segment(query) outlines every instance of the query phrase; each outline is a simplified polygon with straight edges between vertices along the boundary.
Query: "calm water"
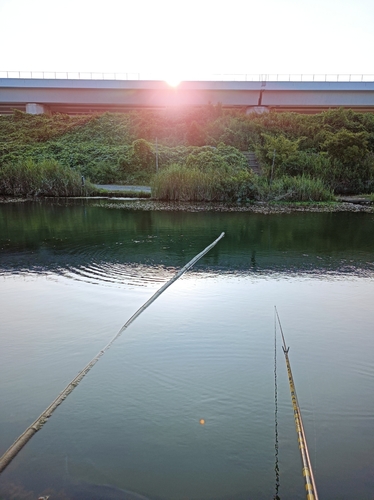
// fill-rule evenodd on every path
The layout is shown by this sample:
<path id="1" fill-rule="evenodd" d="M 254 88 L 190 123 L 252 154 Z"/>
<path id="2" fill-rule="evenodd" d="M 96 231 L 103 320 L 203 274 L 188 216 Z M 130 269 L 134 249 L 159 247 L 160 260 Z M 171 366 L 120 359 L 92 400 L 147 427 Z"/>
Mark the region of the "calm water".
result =
<path id="1" fill-rule="evenodd" d="M 370 214 L 318 214 L 260 215 L 245 213 L 191 213 L 130 211 L 92 202 L 75 204 L 0 204 L 0 402 L 0 453 L 4 452 L 84 366 L 108 342 L 135 311 L 184 264 L 225 231 L 227 236 L 198 264 L 171 287 L 128 328 L 0 477 L 0 498 L 34 499 L 47 492 L 54 499 L 98 499 L 211 500 L 273 499 L 274 492 L 274 308 L 276 304 L 286 337 L 320 499 L 373 499 L 374 488 L 373 465 L 374 453 L 374 351 L 373 280 L 374 216 Z M 285 364 L 278 342 L 278 405 L 280 497 L 284 499 L 305 499 L 305 495 Z"/>

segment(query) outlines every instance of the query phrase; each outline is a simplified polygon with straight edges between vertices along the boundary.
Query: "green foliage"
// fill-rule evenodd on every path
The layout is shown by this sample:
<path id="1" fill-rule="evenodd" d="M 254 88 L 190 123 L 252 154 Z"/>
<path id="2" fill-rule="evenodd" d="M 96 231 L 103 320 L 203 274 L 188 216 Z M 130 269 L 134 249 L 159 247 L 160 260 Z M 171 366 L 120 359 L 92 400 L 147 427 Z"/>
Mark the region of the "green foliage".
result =
<path id="1" fill-rule="evenodd" d="M 145 172 L 154 172 L 156 163 L 155 160 L 155 154 L 152 147 L 146 140 L 142 139 L 138 139 L 132 143 L 132 156 L 131 161 L 133 169 L 139 170 Z"/>
<path id="2" fill-rule="evenodd" d="M 262 201 L 278 200 L 293 201 L 327 201 L 333 199 L 332 191 L 327 187 L 321 179 L 313 179 L 305 175 L 297 176 L 282 175 L 271 183 L 264 177 L 255 176 L 247 167 L 245 157 L 235 148 L 219 143 L 217 148 L 210 147 L 194 148 L 183 163 L 173 164 L 163 169 L 153 178 L 152 187 L 152 194 L 155 198 L 164 200 L 197 201 L 249 201 L 253 200 Z M 292 141 L 282 136 L 275 137 L 267 136 L 263 151 L 270 150 L 276 146 L 280 150 L 278 167 L 284 166 L 302 158 L 304 162 L 304 168 L 311 170 L 318 166 L 322 171 L 324 155 L 317 155 L 313 162 L 304 152 L 298 151 L 299 141 Z"/>
<path id="3" fill-rule="evenodd" d="M 247 196 L 246 187 L 254 176 L 252 172 L 248 170 L 245 157 L 235 148 L 220 143 L 217 148 L 206 146 L 199 148 L 193 148 L 183 163 L 172 164 L 160 170 L 152 180 L 152 195 L 158 199 L 169 200 L 194 201 L 235 201 Z"/>
<path id="4" fill-rule="evenodd" d="M 25 164 L 30 161 L 36 164 L 53 160 L 80 173 L 94 182 L 101 183 L 149 182 L 156 169 L 156 137 L 158 142 L 158 164 L 160 171 L 173 164 L 180 164 L 192 169 L 204 170 L 217 169 L 231 175 L 231 168 L 238 170 L 245 168 L 246 160 L 238 150 L 251 150 L 256 152 L 265 176 L 274 181 L 284 176 L 318 178 L 336 192 L 368 192 L 374 188 L 374 113 L 357 113 L 348 109 L 333 109 L 317 115 L 305 115 L 293 113 L 268 113 L 247 115 L 239 111 L 225 110 L 219 105 L 210 105 L 199 108 L 172 108 L 165 110 L 139 110 L 121 114 L 108 113 L 90 116 L 44 115 L 30 115 L 17 111 L 11 116 L 0 116 L 0 168 L 10 164 Z"/>
<path id="5" fill-rule="evenodd" d="M 212 170 L 223 171 L 227 170 L 228 166 L 224 158 L 211 149 L 206 147 L 193 151 L 187 158 L 186 163 L 186 167 L 190 169 L 197 169 L 203 171 L 210 171 Z"/>
<path id="6" fill-rule="evenodd" d="M 346 125 L 350 114 L 345 112 L 337 111 L 327 113 L 327 117 L 322 114 L 323 122 L 328 118 L 326 128 L 318 132 L 319 141 L 316 148 L 304 148 L 305 142 L 312 142 L 304 136 L 292 140 L 281 134 L 271 135 L 266 133 L 262 134 L 261 143 L 255 147 L 264 172 L 268 179 L 276 179 L 284 175 L 293 176 L 301 176 L 306 175 L 312 178 L 321 180 L 337 193 L 348 192 L 366 192 L 372 188 L 374 180 L 374 158 L 373 153 L 370 149 L 370 136 L 367 131 L 353 132 L 345 128 L 332 132 L 333 128 L 342 124 Z M 355 120 L 349 128 L 354 129 L 362 128 L 362 124 Z"/>
<path id="7" fill-rule="evenodd" d="M 326 151 L 332 160 L 336 160 L 345 165 L 351 165 L 362 162 L 367 156 L 369 152 L 368 147 L 368 134 L 365 132 L 351 132 L 344 128 L 334 133 L 328 132 L 326 135 L 325 141 L 321 144 L 321 148 Z"/>
<path id="8" fill-rule="evenodd" d="M 365 128 L 364 122 L 368 122 L 364 119 L 364 115 L 357 113 L 350 109 L 340 108 L 332 109 L 325 112 L 321 115 L 322 119 L 323 129 L 328 132 L 335 133 L 342 129 L 344 129 L 353 132 L 358 132 L 363 131 Z"/>
<path id="9" fill-rule="evenodd" d="M 195 121 L 193 121 L 188 127 L 186 135 L 187 143 L 192 146 L 204 146 L 206 143 L 206 133 L 203 127 L 200 125 Z"/>
<path id="10" fill-rule="evenodd" d="M 0 116 L 0 144 L 16 145 L 23 144 L 31 144 L 39 142 L 43 142 L 60 137 L 81 126 L 90 120 L 90 116 L 78 116 L 70 117 L 66 115 L 56 114 L 52 116 L 42 115 L 31 115 L 16 110 L 12 116 Z"/>
<path id="11" fill-rule="evenodd" d="M 301 138 L 295 140 L 291 140 L 282 135 L 273 136 L 265 133 L 262 136 L 263 145 L 257 147 L 256 151 L 260 160 L 261 161 L 268 178 L 276 177 L 277 175 L 281 175 L 289 171 L 291 166 L 294 166 L 298 159 L 299 153 L 299 145 Z"/>
<path id="12" fill-rule="evenodd" d="M 65 166 L 69 166 L 95 182 L 104 182 L 119 181 L 127 175 L 120 160 L 129 155 L 131 144 L 123 144 L 130 138 L 126 126 L 127 115 L 112 115 L 73 117 L 65 115 L 53 115 L 52 117 L 41 115 L 34 116 L 19 112 L 10 117 L 0 117 L 0 166 L 11 163 L 23 163 L 29 160 L 38 163 L 48 160 L 55 160 Z"/>
<path id="13" fill-rule="evenodd" d="M 1 167 L 0 172 L 0 194 L 14 196 L 78 196 L 82 194 L 89 194 L 92 189 L 91 183 L 86 183 L 83 189 L 81 175 L 77 172 L 68 167 L 66 167 L 53 160 L 46 160 L 38 164 L 29 160 L 18 164 L 8 164 Z"/>
<path id="14" fill-rule="evenodd" d="M 334 197 L 332 190 L 326 187 L 322 180 L 318 179 L 314 179 L 304 176 L 293 177 L 289 176 L 283 176 L 268 184 L 265 178 L 258 178 L 255 184 L 255 199 L 259 201 L 299 201 L 303 202 L 308 201 L 313 202 L 328 201 L 332 201 Z"/>
<path id="15" fill-rule="evenodd" d="M 180 146 L 174 147 L 170 147 L 162 145 L 158 145 L 158 157 L 159 161 L 158 162 L 159 168 L 164 168 L 172 164 L 177 163 L 181 164 L 186 162 L 187 157 L 194 151 L 195 151 L 199 148 L 193 147 Z"/>
<path id="16" fill-rule="evenodd" d="M 230 175 L 225 174 L 223 171 L 212 169 L 201 170 L 195 167 L 189 168 L 179 165 L 174 164 L 159 172 L 152 180 L 152 196 L 157 199 L 172 201 L 237 201 L 242 197 L 246 196 L 246 188 L 254 176 L 248 171 L 234 172 Z"/>
<path id="17" fill-rule="evenodd" d="M 66 138 L 70 141 L 77 143 L 95 143 L 96 145 L 113 146 L 120 146 L 126 144 L 130 144 L 136 137 L 133 136 L 130 131 L 130 117 L 126 114 L 104 113 L 105 114 L 92 116 L 78 129 L 76 129 Z"/>
<path id="18" fill-rule="evenodd" d="M 222 142 L 220 142 L 217 147 L 217 152 L 224 160 L 230 167 L 236 169 L 236 170 L 247 169 L 248 165 L 247 164 L 247 160 L 243 154 L 236 148 L 230 145 L 226 145 Z"/>
<path id="19" fill-rule="evenodd" d="M 255 124 L 246 117 L 241 114 L 233 114 L 232 112 L 223 114 L 217 119 L 207 125 L 207 143 L 214 145 L 216 145 L 220 142 L 234 147 L 240 150 L 246 150 L 258 142 L 258 129 Z"/>
<path id="20" fill-rule="evenodd" d="M 211 199 L 212 195 L 212 191 L 210 183 L 209 175 L 196 169 L 187 169 L 177 164 L 173 164 L 161 171 L 153 178 L 151 186 L 152 190 L 152 197 L 163 200 L 194 201 L 201 201 L 205 199 Z"/>
<path id="21" fill-rule="evenodd" d="M 209 169 L 187 168 L 180 165 L 172 165 L 157 174 L 152 180 L 152 196 L 157 199 L 172 201 L 221 201 L 228 202 L 269 201 L 330 201 L 334 199 L 332 191 L 326 187 L 322 180 L 305 177 L 296 177 L 284 176 L 270 183 L 263 177 L 257 177 L 246 170 L 225 172 L 215 169 Z"/>
<path id="22" fill-rule="evenodd" d="M 186 168 L 196 168 L 204 171 L 217 170 L 229 172 L 231 168 L 236 170 L 245 169 L 247 166 L 246 158 L 238 150 L 231 146 L 226 146 L 222 143 L 220 143 L 217 148 L 207 146 L 200 148 L 194 148 L 188 156 L 186 160 Z"/>

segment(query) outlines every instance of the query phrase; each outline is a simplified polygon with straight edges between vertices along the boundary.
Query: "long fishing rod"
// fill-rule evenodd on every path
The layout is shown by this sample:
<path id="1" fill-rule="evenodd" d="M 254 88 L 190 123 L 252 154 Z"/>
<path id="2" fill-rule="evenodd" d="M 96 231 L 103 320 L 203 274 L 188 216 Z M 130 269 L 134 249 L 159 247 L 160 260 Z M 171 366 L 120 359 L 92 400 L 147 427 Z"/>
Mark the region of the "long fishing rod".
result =
<path id="1" fill-rule="evenodd" d="M 306 494 L 307 500 L 318 500 L 318 496 L 311 463 L 306 438 L 301 415 L 301 411 L 299 406 L 294 382 L 292 374 L 291 367 L 288 355 L 289 347 L 287 348 L 283 331 L 277 309 L 275 308 L 275 312 L 279 325 L 283 343 L 282 347 L 285 357 L 288 374 L 289 384 L 294 414 L 295 423 L 299 446 L 303 467 L 302 471 L 305 482 Z"/>
<path id="2" fill-rule="evenodd" d="M 166 283 L 145 302 L 130 318 L 113 338 L 78 374 L 65 388 L 50 405 L 17 439 L 3 455 L 0 459 L 0 473 L 5 469 L 37 431 L 41 429 L 44 424 L 54 411 L 60 405 L 98 361 L 103 354 L 108 350 L 113 343 L 133 321 L 171 285 L 178 279 L 206 254 L 224 237 L 225 233 L 223 231 L 220 236 L 201 252 L 198 254 L 182 268 Z"/>

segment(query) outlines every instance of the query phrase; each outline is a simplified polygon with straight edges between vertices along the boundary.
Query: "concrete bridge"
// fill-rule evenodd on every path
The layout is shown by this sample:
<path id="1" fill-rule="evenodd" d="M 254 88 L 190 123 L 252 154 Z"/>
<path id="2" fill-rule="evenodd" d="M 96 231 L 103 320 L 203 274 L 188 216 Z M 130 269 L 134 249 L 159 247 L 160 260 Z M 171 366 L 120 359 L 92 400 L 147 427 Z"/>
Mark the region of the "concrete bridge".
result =
<path id="1" fill-rule="evenodd" d="M 115 112 L 123 112 L 132 109 L 146 108 L 151 109 L 184 106 L 200 106 L 221 103 L 223 107 L 241 109 L 246 112 L 265 112 L 270 110 L 315 113 L 331 108 L 342 107 L 350 108 L 362 112 L 374 112 L 374 81 L 349 82 L 279 81 L 188 81 L 182 82 L 175 88 L 162 81 L 142 80 L 66 79 L 10 78 L 0 78 L 0 114 L 10 114 L 15 109 L 34 114 L 47 113 L 88 114 L 108 111 Z"/>

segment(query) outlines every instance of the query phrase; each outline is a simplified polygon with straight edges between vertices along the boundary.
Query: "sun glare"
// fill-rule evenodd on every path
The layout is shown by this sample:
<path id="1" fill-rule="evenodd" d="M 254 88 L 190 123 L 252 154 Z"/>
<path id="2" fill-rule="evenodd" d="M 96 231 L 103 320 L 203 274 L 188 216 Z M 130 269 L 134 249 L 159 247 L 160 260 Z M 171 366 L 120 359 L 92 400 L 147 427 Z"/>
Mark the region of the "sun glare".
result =
<path id="1" fill-rule="evenodd" d="M 169 86 L 176 87 L 181 83 L 181 80 L 177 77 L 168 77 L 165 81 Z"/>

